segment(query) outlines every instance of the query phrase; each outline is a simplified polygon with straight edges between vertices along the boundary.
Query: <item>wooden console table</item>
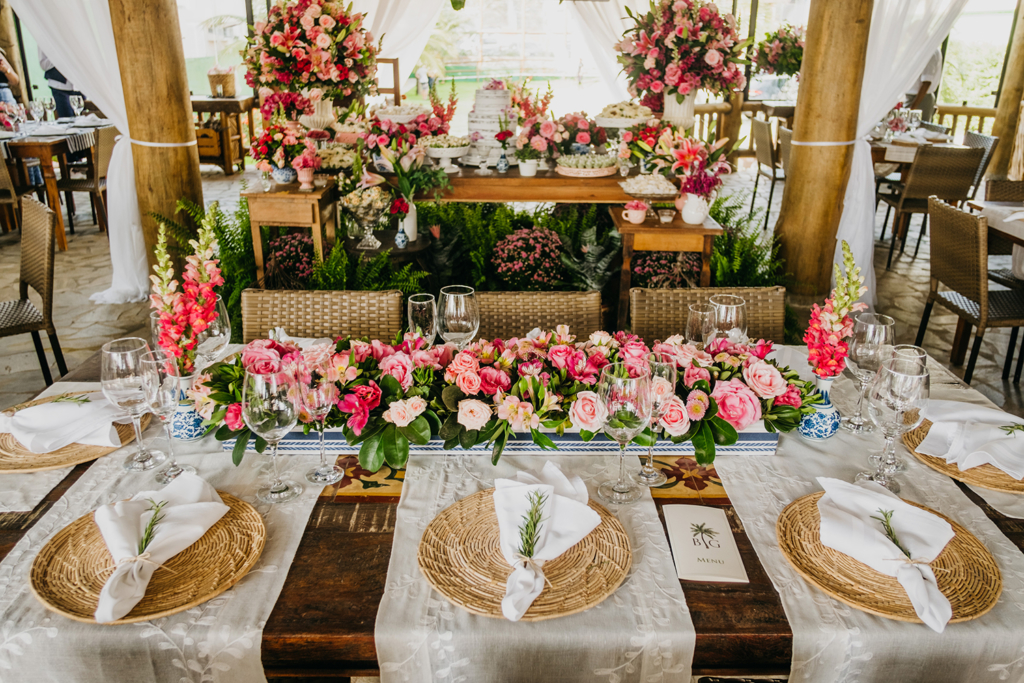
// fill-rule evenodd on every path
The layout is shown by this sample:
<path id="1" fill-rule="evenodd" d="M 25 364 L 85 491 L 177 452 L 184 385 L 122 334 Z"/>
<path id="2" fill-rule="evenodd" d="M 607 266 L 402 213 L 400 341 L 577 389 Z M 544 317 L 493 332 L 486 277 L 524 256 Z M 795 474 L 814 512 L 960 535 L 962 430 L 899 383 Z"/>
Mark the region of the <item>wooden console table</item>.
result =
<path id="1" fill-rule="evenodd" d="M 244 161 L 250 142 L 242 132 L 241 115 L 247 116 L 249 136 L 253 136 L 254 126 L 253 111 L 254 97 L 233 98 L 200 96 L 193 96 L 191 100 L 193 112 L 198 115 L 201 123 L 205 113 L 210 120 L 215 115 L 219 115 L 219 154 L 208 154 L 200 147 L 200 162 L 218 165 L 224 170 L 225 175 L 233 175 L 235 171 L 235 164 L 239 164 L 239 171 L 244 170 Z"/>
<path id="2" fill-rule="evenodd" d="M 618 186 L 624 178 L 618 175 L 596 178 L 572 178 L 560 175 L 552 171 L 538 171 L 535 177 L 522 177 L 517 166 L 513 166 L 508 172 L 501 174 L 492 169 L 490 175 L 479 175 L 474 167 L 461 167 L 458 173 L 449 174 L 452 190 L 446 191 L 439 200 L 445 202 L 543 202 L 623 204 L 633 199 Z M 429 193 L 417 198 L 422 201 L 433 201 L 433 194 Z M 393 185 L 396 181 L 393 176 L 386 176 Z"/>
<path id="3" fill-rule="evenodd" d="M 622 216 L 623 206 L 617 206 L 609 209 L 616 228 L 622 236 L 623 253 L 617 330 L 626 329 L 628 321 L 629 294 L 631 279 L 631 262 L 634 252 L 645 251 L 693 252 L 701 253 L 701 266 L 700 287 L 710 287 L 710 260 L 714 238 L 724 231 L 709 215 L 700 226 L 683 223 L 678 211 L 671 223 L 665 224 L 658 219 L 647 218 L 644 223 L 634 224 L 624 220 Z"/>

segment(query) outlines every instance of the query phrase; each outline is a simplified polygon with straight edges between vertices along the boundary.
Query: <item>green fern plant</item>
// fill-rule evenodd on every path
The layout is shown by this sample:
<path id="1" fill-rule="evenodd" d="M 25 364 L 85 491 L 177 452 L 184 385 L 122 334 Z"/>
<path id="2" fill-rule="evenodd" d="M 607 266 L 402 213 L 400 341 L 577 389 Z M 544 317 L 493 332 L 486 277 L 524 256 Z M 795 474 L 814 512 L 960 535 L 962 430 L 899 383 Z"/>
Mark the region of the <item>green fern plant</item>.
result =
<path id="1" fill-rule="evenodd" d="M 313 290 L 326 290 L 341 291 L 347 289 L 349 266 L 348 255 L 344 248 L 344 242 L 339 239 L 325 260 L 314 265 L 312 274 L 309 279 L 309 288 Z"/>
<path id="2" fill-rule="evenodd" d="M 711 257 L 712 287 L 757 287 L 784 285 L 786 275 L 784 262 L 779 258 L 780 244 L 776 236 L 763 234 L 758 228 L 760 210 L 748 215 L 746 197 L 741 194 L 718 197 L 710 208 L 710 214 L 724 229 L 724 233 L 715 239 Z"/>

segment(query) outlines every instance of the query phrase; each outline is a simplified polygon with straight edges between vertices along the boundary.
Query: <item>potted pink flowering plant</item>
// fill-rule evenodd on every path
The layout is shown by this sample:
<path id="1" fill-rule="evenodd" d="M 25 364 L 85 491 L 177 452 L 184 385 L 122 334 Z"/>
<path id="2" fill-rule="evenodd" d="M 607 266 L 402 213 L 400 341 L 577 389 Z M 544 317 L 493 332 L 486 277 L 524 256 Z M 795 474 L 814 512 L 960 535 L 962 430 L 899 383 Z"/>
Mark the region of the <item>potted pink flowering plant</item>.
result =
<path id="1" fill-rule="evenodd" d="M 321 158 L 319 157 L 314 143 L 307 139 L 305 141 L 306 149 L 291 162 L 291 166 L 297 171 L 298 179 L 300 183 L 300 190 L 305 191 L 310 191 L 314 189 L 313 178 L 315 170 L 320 168 L 322 164 Z"/>

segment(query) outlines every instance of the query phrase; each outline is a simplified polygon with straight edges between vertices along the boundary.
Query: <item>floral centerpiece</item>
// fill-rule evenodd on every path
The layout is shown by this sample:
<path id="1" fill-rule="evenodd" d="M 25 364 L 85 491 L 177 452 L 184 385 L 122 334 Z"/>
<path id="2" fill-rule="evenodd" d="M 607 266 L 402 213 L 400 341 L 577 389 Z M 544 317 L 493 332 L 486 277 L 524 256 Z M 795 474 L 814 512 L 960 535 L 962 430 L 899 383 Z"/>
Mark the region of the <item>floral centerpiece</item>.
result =
<path id="1" fill-rule="evenodd" d="M 292 92 L 275 92 L 266 97 L 260 107 L 260 111 L 264 121 L 278 121 L 282 120 L 297 121 L 301 115 L 310 115 L 314 113 L 313 102 L 308 98 L 298 93 Z"/>
<path id="2" fill-rule="evenodd" d="M 519 125 L 523 125 L 528 119 L 543 119 L 547 117 L 553 94 L 550 81 L 547 90 L 542 96 L 538 90 L 531 90 L 528 86 L 533 77 L 526 77 L 523 81 L 511 84 L 510 88 L 512 101 L 512 106 L 516 113 Z"/>
<path id="3" fill-rule="evenodd" d="M 318 152 L 324 168 L 334 172 L 340 172 L 352 169 L 355 163 L 357 154 L 355 147 L 346 144 L 328 143 L 321 148 Z"/>
<path id="4" fill-rule="evenodd" d="M 297 91 L 307 88 L 319 88 L 327 98 L 356 98 L 377 93 L 375 81 L 379 44 L 375 44 L 372 34 L 363 27 L 364 15 L 352 12 L 352 6 L 326 0 L 298 0 L 294 2 L 279 2 L 270 8 L 266 21 L 255 21 L 252 35 L 242 53 L 247 70 L 246 81 L 250 87 L 267 87 Z"/>
<path id="5" fill-rule="evenodd" d="M 422 193 L 433 189 L 438 196 L 443 188 L 450 188 L 449 176 L 443 169 L 424 165 L 425 151 L 422 146 L 411 146 L 403 142 L 397 145 L 378 147 L 380 157 L 376 163 L 385 172 L 395 174 L 398 194 L 391 207 L 391 213 L 401 218 L 410 212 L 410 207 L 417 193 Z"/>
<path id="6" fill-rule="evenodd" d="M 416 145 L 419 137 L 417 129 L 413 127 L 413 121 L 409 124 L 397 124 L 388 119 L 374 119 L 369 120 L 365 131 L 361 136 L 365 143 L 366 148 L 372 152 L 387 147 L 394 149 L 403 144 L 411 147 Z"/>
<path id="7" fill-rule="evenodd" d="M 676 122 L 685 112 L 673 108 L 688 97 L 690 123 L 683 122 L 684 127 L 692 126 L 692 101 L 697 90 L 704 89 L 717 95 L 744 88 L 745 80 L 742 65 L 746 63 L 744 52 L 750 41 L 740 41 L 736 21 L 732 14 L 720 14 L 715 4 L 701 0 L 656 0 L 645 15 L 625 9 L 633 24 L 615 46 L 627 80 L 630 94 L 641 99 L 640 103 L 655 111 L 664 111 L 666 117 Z"/>
<path id="8" fill-rule="evenodd" d="M 293 161 L 307 150 L 306 144 L 293 132 L 288 130 L 280 124 L 272 124 L 265 127 L 259 138 L 254 142 L 251 148 L 251 155 L 260 171 L 269 172 L 278 169 L 290 168 Z"/>
<path id="9" fill-rule="evenodd" d="M 806 29 L 802 26 L 793 26 L 786 23 L 773 32 L 766 34 L 764 38 L 755 48 L 753 58 L 757 71 L 763 73 L 799 77 L 805 43 Z"/>
<path id="10" fill-rule="evenodd" d="M 607 142 L 607 135 L 605 130 L 599 126 L 583 112 L 567 114 L 556 121 L 556 130 L 552 137 L 554 145 L 560 155 L 584 153 L 589 150 L 591 145 L 600 148 L 605 146 Z"/>
<path id="11" fill-rule="evenodd" d="M 528 119 L 522 124 L 520 132 L 516 140 L 516 158 L 522 160 L 538 159 L 548 157 L 554 158 L 558 156 L 558 149 L 555 143 L 555 136 L 558 132 L 556 124 L 553 120 L 539 117 L 533 117 Z M 558 139 L 561 141 L 561 134 Z"/>

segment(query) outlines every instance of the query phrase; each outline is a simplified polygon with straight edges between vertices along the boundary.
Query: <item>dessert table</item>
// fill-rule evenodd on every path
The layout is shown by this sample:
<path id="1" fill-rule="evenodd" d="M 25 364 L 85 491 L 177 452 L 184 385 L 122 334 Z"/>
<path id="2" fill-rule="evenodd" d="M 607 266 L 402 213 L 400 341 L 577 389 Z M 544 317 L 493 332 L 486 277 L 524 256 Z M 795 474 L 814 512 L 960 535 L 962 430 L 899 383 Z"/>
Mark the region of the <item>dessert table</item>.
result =
<path id="1" fill-rule="evenodd" d="M 517 166 L 513 166 L 505 173 L 498 173 L 492 170 L 489 175 L 479 175 L 476 168 L 462 166 L 458 172 L 449 174 L 452 189 L 445 192 L 439 199 L 445 202 L 544 202 L 624 204 L 632 199 L 618 184 L 625 179 L 618 175 L 594 178 L 580 178 L 563 176 L 552 170 L 538 170 L 535 177 L 522 177 Z M 433 200 L 433 193 L 420 197 L 425 201 Z M 392 185 L 397 182 L 393 176 L 387 176 Z"/>

